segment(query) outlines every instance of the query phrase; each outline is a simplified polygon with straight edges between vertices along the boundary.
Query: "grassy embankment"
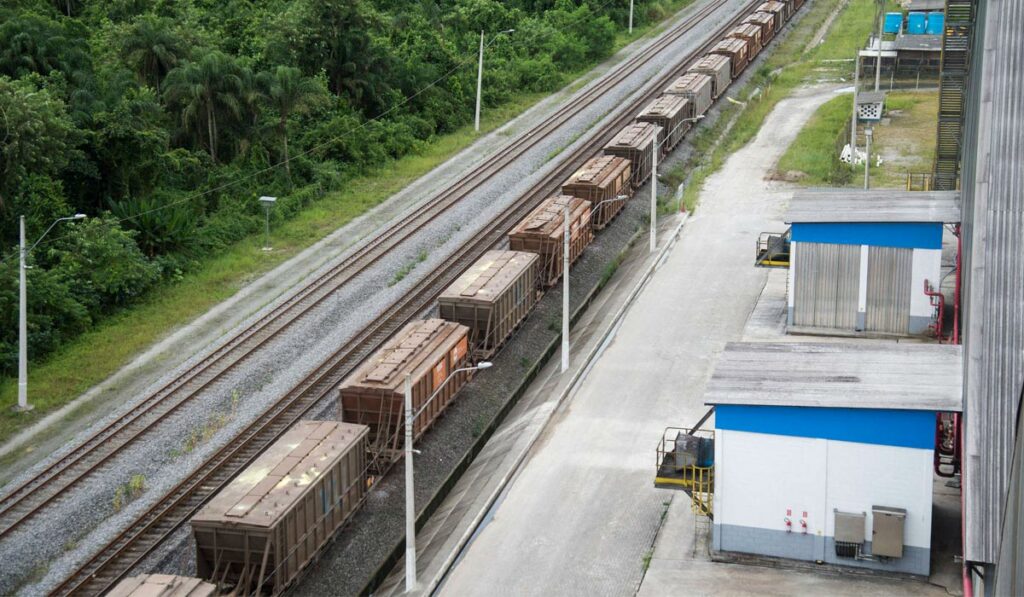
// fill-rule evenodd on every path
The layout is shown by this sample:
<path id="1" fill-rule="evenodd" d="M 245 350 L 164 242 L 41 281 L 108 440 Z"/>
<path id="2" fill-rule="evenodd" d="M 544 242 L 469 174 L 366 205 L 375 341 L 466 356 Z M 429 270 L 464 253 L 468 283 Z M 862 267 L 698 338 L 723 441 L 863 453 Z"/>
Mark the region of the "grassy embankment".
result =
<path id="1" fill-rule="evenodd" d="M 872 28 L 875 3 L 859 0 L 817 0 L 804 7 L 806 13 L 784 40 L 771 47 L 772 54 L 743 88 L 729 90 L 727 95 L 742 103 L 728 105 L 714 125 L 700 131 L 694 138 L 695 158 L 677 166 L 679 173 L 666 173 L 681 180 L 692 170 L 692 175 L 682 200 L 688 210 L 694 210 L 704 180 L 721 167 L 728 156 L 748 143 L 757 133 L 766 117 L 779 102 L 792 94 L 797 88 L 819 82 L 851 80 L 853 72 L 853 58 L 859 45 L 865 42 Z M 822 39 L 816 43 L 816 35 L 837 8 L 839 13 Z"/>
<path id="2" fill-rule="evenodd" d="M 896 92 L 887 96 L 885 118 L 874 129 L 874 142 L 871 155 L 881 154 L 883 161 L 882 166 L 876 166 L 875 158 L 871 158 L 871 186 L 879 188 L 905 188 L 907 172 L 925 172 L 930 170 L 935 150 L 935 130 L 938 107 L 938 92 Z M 838 135 L 845 127 L 849 127 L 852 95 L 846 94 L 835 98 L 820 107 L 804 127 L 779 162 L 778 171 L 789 178 L 796 178 L 800 184 L 813 187 L 832 184 L 833 156 Z M 860 186 L 862 182 L 862 169 L 858 166 L 850 180 L 850 186 Z"/>
<path id="3" fill-rule="evenodd" d="M 272 253 L 261 252 L 262 236 L 256 235 L 238 242 L 224 252 L 207 260 L 180 280 L 153 290 L 139 303 L 108 318 L 52 355 L 44 362 L 30 364 L 30 401 L 35 408 L 26 414 L 0 408 L 0 442 L 5 441 L 20 430 L 67 403 L 112 374 L 161 338 L 233 295 L 250 281 L 292 257 L 427 173 L 473 143 L 479 137 L 469 125 L 451 134 L 440 136 L 416 155 L 407 156 L 346 184 L 344 190 L 330 193 L 293 218 L 276 226 L 271 233 Z M 510 98 L 501 106 L 487 109 L 482 113 L 481 134 L 495 130 L 525 111 L 548 94 L 523 94 Z M 663 20 L 635 28 L 632 36 L 622 31 L 615 41 L 615 51 L 640 38 L 653 35 L 666 26 Z M 13 404 L 16 400 L 17 388 L 16 379 L 0 379 L 0 404 Z M 659 4 L 662 18 L 672 15 L 695 0 L 665 0 Z M 581 76 L 594 65 L 589 64 L 566 76 L 569 80 Z M 67 416 L 73 418 L 94 407 L 84 404 Z M 571 84 L 570 91 L 585 84 L 585 80 Z"/>

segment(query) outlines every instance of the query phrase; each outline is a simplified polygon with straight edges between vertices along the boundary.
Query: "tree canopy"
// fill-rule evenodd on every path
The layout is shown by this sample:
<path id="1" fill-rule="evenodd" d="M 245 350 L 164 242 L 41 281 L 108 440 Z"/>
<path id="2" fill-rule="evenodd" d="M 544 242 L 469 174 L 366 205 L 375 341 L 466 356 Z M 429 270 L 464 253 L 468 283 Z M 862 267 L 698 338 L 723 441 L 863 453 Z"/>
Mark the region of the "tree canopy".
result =
<path id="1" fill-rule="evenodd" d="M 628 0 L 592 4 L 584 0 L 13 0 L 0 6 L 0 303 L 5 323 L 13 316 L 17 287 L 17 218 L 25 215 L 30 239 L 36 238 L 56 218 L 81 211 L 91 218 L 56 230 L 31 256 L 30 354 L 37 359 L 102 318 L 234 242 L 261 229 L 258 194 L 274 194 L 287 199 L 273 217 L 284 218 L 353 177 L 371 172 L 472 121 L 478 36 L 514 28 L 514 35 L 488 39 L 483 103 L 495 106 L 516 93 L 551 91 L 565 84 L 567 76 L 609 55 L 627 16 Z M 0 375 L 12 373 L 16 362 L 16 324 L 0 328 Z M 637 21 L 660 16 L 661 0 L 638 1 Z"/>

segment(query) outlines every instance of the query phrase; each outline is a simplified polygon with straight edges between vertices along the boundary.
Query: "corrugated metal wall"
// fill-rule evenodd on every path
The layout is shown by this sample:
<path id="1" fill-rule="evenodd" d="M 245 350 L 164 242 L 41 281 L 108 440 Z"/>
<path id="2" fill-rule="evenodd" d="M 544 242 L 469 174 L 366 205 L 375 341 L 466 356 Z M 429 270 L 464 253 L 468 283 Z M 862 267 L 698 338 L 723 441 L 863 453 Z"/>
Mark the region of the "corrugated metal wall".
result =
<path id="1" fill-rule="evenodd" d="M 865 330 L 869 331 L 902 334 L 908 333 L 912 274 L 913 249 L 871 246 L 869 250 Z"/>
<path id="2" fill-rule="evenodd" d="M 794 326 L 849 330 L 855 329 L 856 322 L 860 261 L 860 246 L 801 242 L 794 256 Z"/>
<path id="3" fill-rule="evenodd" d="M 1015 541 L 1021 530 L 1013 527 L 1011 536 L 1001 537 L 1017 416 L 1018 398 L 1024 385 L 1024 171 L 1024 35 L 1024 3 L 1017 0 L 990 0 L 979 2 L 971 61 L 962 168 L 964 331 L 965 456 L 963 481 L 966 495 L 966 558 L 978 562 L 995 563 L 1001 541 Z M 1021 552 L 1017 552 L 1011 562 L 1000 561 L 998 575 L 1024 570 Z"/>

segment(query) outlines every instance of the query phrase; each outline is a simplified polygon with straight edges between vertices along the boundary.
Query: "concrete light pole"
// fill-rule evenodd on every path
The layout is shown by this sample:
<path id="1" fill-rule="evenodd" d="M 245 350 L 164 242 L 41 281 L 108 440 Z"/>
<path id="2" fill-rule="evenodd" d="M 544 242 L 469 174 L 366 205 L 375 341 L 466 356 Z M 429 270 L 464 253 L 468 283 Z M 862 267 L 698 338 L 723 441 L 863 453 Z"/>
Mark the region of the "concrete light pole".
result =
<path id="1" fill-rule="evenodd" d="M 412 592 L 415 588 L 417 582 L 416 561 L 417 556 L 415 538 L 415 508 L 413 454 L 417 451 L 413 449 L 413 428 L 415 419 L 423 412 L 446 385 L 457 373 L 490 368 L 493 363 L 484 361 L 479 363 L 475 366 L 460 368 L 453 370 L 422 405 L 419 410 L 414 413 L 412 407 L 412 397 L 411 374 L 407 374 L 404 381 L 405 441 L 405 486 L 406 526 L 406 593 Z"/>
<path id="2" fill-rule="evenodd" d="M 871 127 L 867 127 L 865 132 L 866 136 L 866 149 L 864 175 L 864 188 L 865 190 L 869 189 L 869 174 L 870 158 L 871 144 L 873 132 Z"/>
<path id="3" fill-rule="evenodd" d="M 32 409 L 27 400 L 28 377 L 27 372 L 27 286 L 26 282 L 27 258 L 28 253 L 38 245 L 42 240 L 60 221 L 79 220 L 86 218 L 85 214 L 78 213 L 73 216 L 59 218 L 55 220 L 31 247 L 27 247 L 24 215 L 20 216 L 19 226 L 20 230 L 19 242 L 19 364 L 18 403 L 16 409 L 20 411 L 27 411 Z"/>
<path id="4" fill-rule="evenodd" d="M 850 145 L 851 149 L 850 162 L 851 167 L 855 167 L 856 146 L 857 117 L 857 112 L 858 108 L 857 103 L 858 88 L 859 84 L 860 60 L 859 51 L 855 59 L 855 72 L 853 98 L 853 108 L 851 120 L 851 126 Z"/>
<path id="5" fill-rule="evenodd" d="M 875 68 L 875 81 L 874 90 L 879 92 L 880 84 L 880 76 L 882 56 L 882 41 L 884 10 L 884 0 L 880 0 L 878 12 L 879 12 L 877 35 L 877 42 L 878 44 Z"/>
<path id="6" fill-rule="evenodd" d="M 631 34 L 633 31 L 633 26 L 634 4 L 634 0 L 630 0 L 629 19 L 629 33 Z"/>
<path id="7" fill-rule="evenodd" d="M 480 37 L 478 67 L 478 74 L 476 100 L 475 115 L 475 131 L 479 133 L 480 127 L 481 97 L 482 93 L 483 51 L 484 53 L 484 31 L 481 29 Z M 495 38 L 500 35 L 513 33 L 516 29 L 507 29 L 496 34 Z"/>
<path id="8" fill-rule="evenodd" d="M 271 207 L 276 203 L 276 197 L 266 196 L 261 196 L 259 199 L 260 203 L 265 207 L 265 242 L 262 251 L 271 251 L 269 239 L 269 216 Z"/>
<path id="9" fill-rule="evenodd" d="M 567 371 L 569 367 L 569 321 L 570 317 L 569 308 L 569 296 L 570 288 L 569 275 L 570 261 L 569 257 L 571 228 L 570 223 L 571 212 L 570 207 L 571 202 L 567 201 L 565 206 L 563 218 L 563 254 L 562 258 L 563 266 L 562 276 L 563 280 L 563 302 L 562 325 L 562 348 L 561 373 Z"/>

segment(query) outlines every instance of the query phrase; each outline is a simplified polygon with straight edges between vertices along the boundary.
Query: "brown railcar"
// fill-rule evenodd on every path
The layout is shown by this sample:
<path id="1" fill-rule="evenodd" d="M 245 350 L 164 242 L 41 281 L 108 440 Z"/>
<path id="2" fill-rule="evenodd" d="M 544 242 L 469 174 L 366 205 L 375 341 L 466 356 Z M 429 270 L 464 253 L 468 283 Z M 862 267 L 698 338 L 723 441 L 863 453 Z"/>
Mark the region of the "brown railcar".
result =
<path id="1" fill-rule="evenodd" d="M 438 300 L 440 316 L 446 320 L 462 324 L 469 328 L 471 349 L 478 358 L 489 358 L 499 349 L 533 308 L 538 297 L 537 286 L 539 278 L 539 257 L 535 254 L 526 252 L 493 250 L 486 253 L 463 273 L 458 279 L 441 294 Z"/>
<path id="2" fill-rule="evenodd" d="M 603 150 L 605 155 L 616 156 L 629 160 L 631 165 L 631 175 L 632 189 L 636 189 L 643 185 L 651 175 L 652 153 L 655 141 L 661 134 L 661 127 L 648 122 L 635 122 L 625 127 Z M 628 194 L 632 194 L 631 190 Z"/>
<path id="3" fill-rule="evenodd" d="M 663 127 L 659 143 L 661 154 L 665 154 L 672 150 L 692 126 L 692 119 L 694 115 L 694 105 L 690 100 L 684 97 L 673 95 L 661 95 L 650 103 L 637 117 L 637 121 L 648 122 Z"/>
<path id="4" fill-rule="evenodd" d="M 748 61 L 747 52 L 747 45 L 745 41 L 733 38 L 726 38 L 718 42 L 710 51 L 710 53 L 723 55 L 729 57 L 731 64 L 731 75 L 734 80 L 740 75 L 747 65 Z"/>
<path id="5" fill-rule="evenodd" d="M 774 0 L 770 0 L 763 3 L 756 8 L 756 12 L 764 12 L 772 15 L 773 19 L 774 31 L 779 32 L 788 20 L 788 10 L 786 4 Z"/>
<path id="6" fill-rule="evenodd" d="M 762 32 L 761 43 L 765 47 L 774 36 L 776 27 L 775 26 L 776 17 L 773 13 L 767 12 L 754 12 L 746 17 L 743 23 L 756 25 L 760 27 Z"/>
<path id="7" fill-rule="evenodd" d="M 593 211 L 591 224 L 594 229 L 602 229 L 624 207 L 625 199 L 633 194 L 632 180 L 632 162 L 628 159 L 616 156 L 604 155 L 593 158 L 587 162 L 566 181 L 562 185 L 561 191 L 563 195 L 571 195 L 589 201 Z"/>
<path id="8" fill-rule="evenodd" d="M 217 595 L 216 586 L 197 578 L 178 576 L 166 574 L 146 574 L 127 578 L 118 583 L 107 595 L 107 597 L 212 597 Z"/>
<path id="9" fill-rule="evenodd" d="M 195 542 L 197 574 L 202 578 L 232 585 L 235 593 L 245 594 L 267 592 L 279 595 L 315 557 L 318 552 L 361 503 L 367 488 L 366 475 L 367 426 L 333 421 L 301 421 L 287 431 L 201 509 L 190 521 Z"/>
<path id="10" fill-rule="evenodd" d="M 793 12 L 795 12 L 801 8 L 804 3 L 804 0 L 793 0 Z"/>
<path id="11" fill-rule="evenodd" d="M 468 372 L 460 372 L 444 385 L 451 372 L 466 366 L 469 352 L 469 328 L 438 318 L 410 322 L 356 369 L 340 384 L 338 392 L 338 419 L 368 426 L 370 452 L 378 469 L 383 469 L 404 446 L 404 387 L 406 376 L 410 379 L 414 412 L 424 411 L 415 418 L 413 428 L 414 438 L 419 438 L 431 425 L 469 378 Z M 438 395 L 428 402 L 436 390 Z"/>
<path id="12" fill-rule="evenodd" d="M 664 90 L 665 94 L 679 95 L 690 100 L 694 108 L 694 116 L 704 115 L 713 102 L 712 93 L 713 82 L 711 77 L 701 73 L 689 72 L 675 80 L 669 87 Z"/>
<path id="13" fill-rule="evenodd" d="M 508 234 L 510 250 L 530 252 L 539 256 L 543 285 L 548 286 L 554 285 L 563 273 L 563 259 L 565 212 L 567 206 L 570 211 L 569 259 L 570 265 L 576 261 L 593 238 L 591 203 L 587 200 L 572 196 L 560 195 L 545 200 Z"/>
<path id="14" fill-rule="evenodd" d="M 692 65 L 687 72 L 703 74 L 709 76 L 712 82 L 712 96 L 715 100 L 722 95 L 731 83 L 732 79 L 731 68 L 731 61 L 729 57 L 721 54 L 708 54 Z"/>
<path id="15" fill-rule="evenodd" d="M 728 33 L 727 37 L 735 38 L 744 40 L 747 44 L 748 61 L 753 60 L 759 53 L 763 47 L 761 40 L 761 27 L 752 23 L 746 23 L 737 26 Z"/>

